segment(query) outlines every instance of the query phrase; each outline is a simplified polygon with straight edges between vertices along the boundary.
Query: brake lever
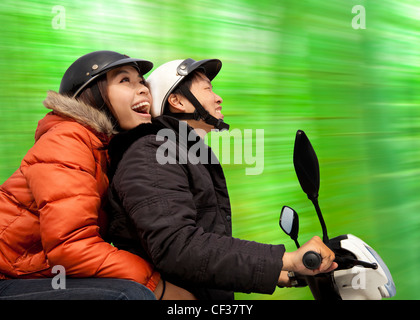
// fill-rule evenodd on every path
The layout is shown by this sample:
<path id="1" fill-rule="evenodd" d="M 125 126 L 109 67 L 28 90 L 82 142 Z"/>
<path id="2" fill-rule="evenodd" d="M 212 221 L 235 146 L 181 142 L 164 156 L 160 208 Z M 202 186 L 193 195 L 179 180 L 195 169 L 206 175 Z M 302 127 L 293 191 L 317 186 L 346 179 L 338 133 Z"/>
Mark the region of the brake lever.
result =
<path id="1" fill-rule="evenodd" d="M 375 270 L 379 267 L 377 263 L 371 263 L 351 258 L 345 257 L 337 257 L 337 255 L 334 261 L 338 263 L 338 268 L 336 269 L 349 269 L 355 266 L 361 266 L 366 268 L 370 268 Z"/>

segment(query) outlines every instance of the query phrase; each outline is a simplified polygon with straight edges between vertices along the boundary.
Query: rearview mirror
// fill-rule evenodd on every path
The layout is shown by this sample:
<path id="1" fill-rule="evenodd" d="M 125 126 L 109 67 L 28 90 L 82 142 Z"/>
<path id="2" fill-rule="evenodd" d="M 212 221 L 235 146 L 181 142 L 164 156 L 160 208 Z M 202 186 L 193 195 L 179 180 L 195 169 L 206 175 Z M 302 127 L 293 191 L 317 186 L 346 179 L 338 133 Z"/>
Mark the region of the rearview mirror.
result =
<path id="1" fill-rule="evenodd" d="M 302 189 L 307 195 L 309 200 L 312 202 L 316 210 L 323 232 L 323 242 L 327 244 L 329 239 L 324 219 L 318 203 L 318 196 L 320 184 L 319 162 L 315 152 L 309 140 L 304 131 L 298 130 L 296 134 L 293 157 L 293 160 L 296 173 Z"/>
<path id="2" fill-rule="evenodd" d="M 291 239 L 295 241 L 297 248 L 301 247 L 300 246 L 297 240 L 298 236 L 299 228 L 299 220 L 296 211 L 291 208 L 287 206 L 283 206 L 281 213 L 280 218 L 279 224 L 281 228 L 286 234 L 290 236 Z"/>
<path id="3" fill-rule="evenodd" d="M 309 140 L 304 131 L 298 130 L 296 134 L 294 149 L 293 160 L 296 173 L 300 184 L 303 190 L 311 201 L 318 198 L 318 195 L 320 184 L 319 163 L 315 152 Z"/>

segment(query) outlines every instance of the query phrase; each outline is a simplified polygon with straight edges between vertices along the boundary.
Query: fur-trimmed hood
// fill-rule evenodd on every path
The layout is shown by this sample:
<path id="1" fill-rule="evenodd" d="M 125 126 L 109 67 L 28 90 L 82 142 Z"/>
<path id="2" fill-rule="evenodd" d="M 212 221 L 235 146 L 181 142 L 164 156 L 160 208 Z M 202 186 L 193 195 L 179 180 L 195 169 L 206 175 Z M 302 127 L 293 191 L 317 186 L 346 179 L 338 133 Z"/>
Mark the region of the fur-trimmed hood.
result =
<path id="1" fill-rule="evenodd" d="M 113 126 L 111 121 L 105 113 L 89 105 L 70 97 L 58 93 L 54 91 L 48 91 L 47 98 L 42 102 L 47 109 L 53 110 L 55 114 L 72 119 L 83 125 L 91 128 L 95 131 L 101 134 L 104 134 L 109 137 L 117 133 L 117 132 Z"/>

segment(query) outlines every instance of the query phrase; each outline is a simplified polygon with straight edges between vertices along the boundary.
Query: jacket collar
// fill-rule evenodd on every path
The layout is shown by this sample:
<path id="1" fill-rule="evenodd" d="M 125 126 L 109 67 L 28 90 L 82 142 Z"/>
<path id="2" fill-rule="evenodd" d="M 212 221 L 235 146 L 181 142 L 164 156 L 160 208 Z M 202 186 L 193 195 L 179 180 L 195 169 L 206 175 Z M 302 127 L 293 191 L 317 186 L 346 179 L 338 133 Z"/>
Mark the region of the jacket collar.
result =
<path id="1" fill-rule="evenodd" d="M 152 135 L 156 135 L 160 129 L 166 128 L 158 122 L 154 121 L 151 123 L 145 123 L 138 126 L 130 130 L 124 131 L 114 136 L 111 140 L 108 146 L 108 152 L 110 159 L 110 167 L 108 171 L 108 176 L 111 181 L 116 169 L 125 152 L 134 142 L 142 137 L 152 134 Z"/>
<path id="2" fill-rule="evenodd" d="M 197 143 L 204 144 L 204 142 L 196 132 L 187 123 L 166 115 L 162 115 L 152 119 L 152 123 L 141 124 L 138 126 L 130 130 L 122 132 L 114 136 L 111 140 L 108 147 L 108 152 L 111 163 L 108 173 L 108 175 L 111 181 L 116 169 L 124 154 L 135 141 L 147 135 L 158 135 L 158 132 L 162 129 L 171 129 L 175 134 L 177 139 L 176 143 L 187 150 L 193 145 Z M 210 163 L 218 163 L 217 159 L 209 147 L 206 144 L 204 147 L 209 149 L 209 156 L 215 158 L 210 160 Z M 183 131 L 183 138 L 180 138 L 180 131 Z"/>
<path id="3" fill-rule="evenodd" d="M 123 154 L 134 142 L 142 137 L 149 135 L 157 135 L 160 129 L 169 129 L 173 130 L 175 134 L 177 134 L 181 126 L 185 127 L 187 134 L 193 133 L 196 141 L 200 138 L 194 131 L 191 127 L 184 122 L 182 122 L 177 119 L 170 116 L 162 115 L 152 119 L 152 123 L 141 124 L 135 128 L 116 134 L 118 135 L 113 136 L 109 145 L 109 153 L 111 160 L 114 159 L 116 164 L 119 162 Z"/>
<path id="4" fill-rule="evenodd" d="M 46 108 L 53 110 L 54 114 L 67 118 L 71 118 L 79 123 L 92 129 L 98 133 L 103 134 L 109 137 L 117 133 L 113 126 L 111 121 L 106 114 L 93 107 L 68 96 L 62 95 L 54 91 L 48 91 L 47 97 L 43 103 Z"/>

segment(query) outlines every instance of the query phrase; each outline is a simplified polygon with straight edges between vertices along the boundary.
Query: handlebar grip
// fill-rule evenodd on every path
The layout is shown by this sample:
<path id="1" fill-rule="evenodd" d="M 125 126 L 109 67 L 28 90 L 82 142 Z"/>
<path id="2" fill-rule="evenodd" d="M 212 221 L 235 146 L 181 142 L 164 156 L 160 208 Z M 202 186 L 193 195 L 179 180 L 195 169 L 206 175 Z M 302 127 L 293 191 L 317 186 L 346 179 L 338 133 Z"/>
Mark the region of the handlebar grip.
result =
<path id="1" fill-rule="evenodd" d="M 312 251 L 307 251 L 303 256 L 302 261 L 304 265 L 307 269 L 313 270 L 318 269 L 322 261 L 322 258 L 320 254 L 316 252 Z"/>

